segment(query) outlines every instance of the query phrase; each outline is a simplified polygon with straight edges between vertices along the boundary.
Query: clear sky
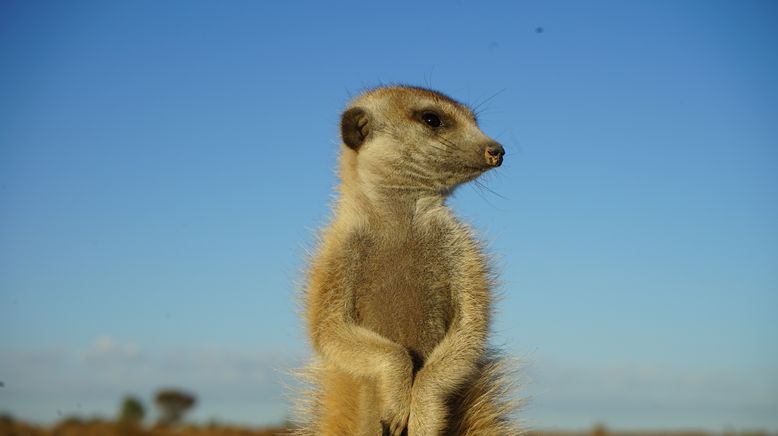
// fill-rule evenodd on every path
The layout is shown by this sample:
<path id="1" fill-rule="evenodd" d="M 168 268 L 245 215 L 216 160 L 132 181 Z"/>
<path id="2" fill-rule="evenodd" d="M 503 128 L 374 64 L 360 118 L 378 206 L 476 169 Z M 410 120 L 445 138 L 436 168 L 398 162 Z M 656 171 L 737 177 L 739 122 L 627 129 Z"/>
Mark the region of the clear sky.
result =
<path id="1" fill-rule="evenodd" d="M 325 223 L 334 188 L 339 114 L 352 95 L 369 86 L 400 82 L 433 87 L 480 108 L 482 128 L 506 145 L 506 163 L 483 180 L 490 190 L 463 187 L 449 203 L 489 241 L 503 284 L 493 340 L 523 362 L 522 395 L 530 398 L 520 417 L 533 427 L 583 428 L 599 421 L 618 428 L 778 429 L 778 4 L 768 1 L 460 2 L 299 2 L 201 1 L 67 2 L 3 1 L 0 11 L 0 411 L 45 423 L 71 414 L 112 416 L 124 394 L 136 394 L 148 403 L 157 387 L 183 387 L 200 396 L 193 418 L 262 425 L 285 419 L 284 371 L 304 359 L 308 352 L 293 300 L 315 229 Z"/>

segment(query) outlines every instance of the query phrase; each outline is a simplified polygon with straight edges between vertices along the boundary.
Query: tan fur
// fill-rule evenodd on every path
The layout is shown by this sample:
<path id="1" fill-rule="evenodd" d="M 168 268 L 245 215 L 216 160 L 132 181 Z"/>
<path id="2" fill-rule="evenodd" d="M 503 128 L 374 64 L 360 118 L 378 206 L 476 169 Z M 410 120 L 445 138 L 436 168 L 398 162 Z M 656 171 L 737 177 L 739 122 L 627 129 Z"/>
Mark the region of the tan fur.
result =
<path id="1" fill-rule="evenodd" d="M 322 232 L 318 250 L 311 262 L 304 297 L 305 318 L 316 359 L 304 372 L 313 389 L 307 394 L 306 421 L 297 434 L 334 435 L 442 435 L 509 435 L 518 433 L 508 418 L 511 411 L 501 359 L 487 347 L 491 310 L 493 281 L 482 249 L 470 230 L 453 215 L 444 200 L 457 187 L 502 162 L 502 147 L 482 133 L 471 110 L 438 92 L 412 87 L 384 87 L 369 91 L 356 98 L 343 116 L 339 192 L 331 224 Z M 434 128 L 426 120 L 431 112 L 443 123 Z"/>

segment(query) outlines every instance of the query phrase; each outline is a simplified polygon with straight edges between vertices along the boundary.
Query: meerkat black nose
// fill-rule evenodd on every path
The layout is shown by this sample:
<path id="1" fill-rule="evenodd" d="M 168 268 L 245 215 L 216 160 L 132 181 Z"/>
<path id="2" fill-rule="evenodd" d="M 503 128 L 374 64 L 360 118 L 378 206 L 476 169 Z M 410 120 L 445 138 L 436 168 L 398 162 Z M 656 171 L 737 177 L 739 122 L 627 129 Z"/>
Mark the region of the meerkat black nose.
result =
<path id="1" fill-rule="evenodd" d="M 499 144 L 494 144 L 487 147 L 487 153 L 491 156 L 496 157 L 500 156 L 504 156 L 505 152 L 503 147 Z"/>
<path id="2" fill-rule="evenodd" d="M 494 142 L 486 146 L 485 152 L 485 156 L 487 164 L 491 166 L 500 166 L 503 160 L 503 156 L 505 155 L 505 151 L 503 147 L 498 143 Z"/>

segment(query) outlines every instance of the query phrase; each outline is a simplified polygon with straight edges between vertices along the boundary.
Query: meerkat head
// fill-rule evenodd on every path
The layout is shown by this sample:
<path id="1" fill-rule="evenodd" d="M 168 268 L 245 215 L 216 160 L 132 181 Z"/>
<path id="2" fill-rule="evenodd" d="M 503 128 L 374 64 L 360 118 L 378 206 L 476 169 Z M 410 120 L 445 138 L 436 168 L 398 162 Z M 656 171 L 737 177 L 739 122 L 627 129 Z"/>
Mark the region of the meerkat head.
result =
<path id="1" fill-rule="evenodd" d="M 343 142 L 343 169 L 369 189 L 404 190 L 410 192 L 450 193 L 456 186 L 473 179 L 490 169 L 501 165 L 505 153 L 503 147 L 480 130 L 474 113 L 464 105 L 438 92 L 416 87 L 394 86 L 373 89 L 358 96 L 343 114 L 341 121 L 341 134 Z M 348 182 L 344 173 L 344 183 Z"/>

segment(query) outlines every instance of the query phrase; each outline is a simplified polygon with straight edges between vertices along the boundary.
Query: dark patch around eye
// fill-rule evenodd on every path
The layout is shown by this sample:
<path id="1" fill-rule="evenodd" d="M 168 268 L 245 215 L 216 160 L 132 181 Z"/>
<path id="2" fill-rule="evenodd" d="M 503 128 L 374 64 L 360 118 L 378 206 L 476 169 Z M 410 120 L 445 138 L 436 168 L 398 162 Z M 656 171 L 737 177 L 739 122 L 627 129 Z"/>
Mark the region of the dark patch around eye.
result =
<path id="1" fill-rule="evenodd" d="M 411 114 L 412 119 L 423 124 L 428 127 L 434 129 L 449 129 L 455 126 L 456 123 L 454 119 L 437 109 L 439 108 L 429 107 L 431 108 L 423 108 L 418 110 L 414 110 Z"/>
<path id="2" fill-rule="evenodd" d="M 442 123 L 441 120 L 437 114 L 430 112 L 426 112 L 422 114 L 422 119 L 425 123 L 431 127 L 435 128 L 440 127 Z"/>

